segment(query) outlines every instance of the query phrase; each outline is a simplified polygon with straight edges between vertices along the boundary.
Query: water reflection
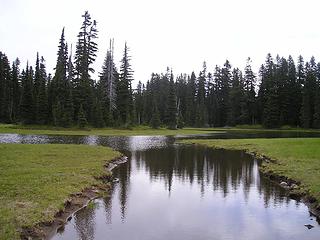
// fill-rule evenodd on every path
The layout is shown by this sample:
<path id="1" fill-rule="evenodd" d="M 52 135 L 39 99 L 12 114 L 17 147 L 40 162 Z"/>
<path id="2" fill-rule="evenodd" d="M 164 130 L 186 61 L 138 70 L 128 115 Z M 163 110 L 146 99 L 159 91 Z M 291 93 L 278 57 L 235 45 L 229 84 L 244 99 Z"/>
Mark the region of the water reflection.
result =
<path id="1" fill-rule="evenodd" d="M 80 238 L 78 223 L 74 219 L 66 227 L 64 233 L 56 235 L 53 239 L 89 239 L 93 234 L 96 239 L 135 239 L 139 240 L 150 239 L 274 239 L 318 239 L 320 235 L 320 229 L 318 225 L 310 231 L 303 226 L 308 223 L 317 224 L 314 218 L 312 221 L 305 205 L 287 198 L 285 191 L 259 175 L 258 167 L 259 163 L 248 155 L 235 151 L 213 150 L 198 146 L 169 145 L 163 147 L 132 151 L 129 156 L 131 160 L 114 170 L 115 177 L 119 178 L 119 182 L 115 183 L 110 197 L 96 201 L 99 207 L 95 212 L 94 233 Z"/>
<path id="2" fill-rule="evenodd" d="M 96 223 L 95 215 L 96 207 L 94 206 L 99 206 L 96 204 L 94 205 L 90 204 L 85 211 L 80 211 L 75 215 L 74 220 L 76 230 L 78 234 L 78 239 L 82 239 L 91 240 L 95 239 L 95 221 Z"/>

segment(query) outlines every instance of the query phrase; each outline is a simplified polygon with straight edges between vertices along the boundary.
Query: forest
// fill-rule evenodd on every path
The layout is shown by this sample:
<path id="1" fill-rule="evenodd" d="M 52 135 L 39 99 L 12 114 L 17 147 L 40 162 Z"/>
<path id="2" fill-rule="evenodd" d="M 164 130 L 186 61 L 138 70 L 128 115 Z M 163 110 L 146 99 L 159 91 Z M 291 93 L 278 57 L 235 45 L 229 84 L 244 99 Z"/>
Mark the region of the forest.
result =
<path id="1" fill-rule="evenodd" d="M 214 127 L 233 126 L 241 124 L 261 124 L 267 128 L 277 128 L 283 126 L 310 128 L 320 128 L 320 65 L 313 56 L 308 62 L 299 56 L 296 64 L 291 55 L 287 58 L 278 56 L 274 58 L 269 53 L 257 74 L 253 71 L 249 57 L 244 70 L 232 66 L 227 59 L 222 66 L 216 65 L 213 72 L 209 72 L 204 61 L 202 71 L 174 75 L 173 70 L 169 68 L 163 73 L 152 73 L 150 79 L 145 83 L 139 82 L 136 86 L 132 86 L 133 72 L 129 47 L 125 44 L 122 58 L 119 67 L 114 61 L 113 39 L 111 41 L 102 68 L 98 70 L 99 78 L 94 80 L 92 76 L 95 71 L 92 66 L 96 58 L 98 47 L 96 41 L 98 37 L 97 22 L 91 18 L 90 13 L 84 12 L 83 21 L 77 39 L 75 53 L 65 39 L 64 27 L 59 40 L 56 65 L 53 74 L 47 73 L 44 57 L 37 53 L 34 67 L 29 63 L 22 67 L 18 58 L 10 63 L 4 52 L 0 52 L 0 122 L 7 123 L 34 124 L 84 128 L 90 126 L 98 128 L 107 127 L 129 127 L 139 125 L 149 125 L 154 128 L 163 127 L 173 129 L 187 127 Z"/>

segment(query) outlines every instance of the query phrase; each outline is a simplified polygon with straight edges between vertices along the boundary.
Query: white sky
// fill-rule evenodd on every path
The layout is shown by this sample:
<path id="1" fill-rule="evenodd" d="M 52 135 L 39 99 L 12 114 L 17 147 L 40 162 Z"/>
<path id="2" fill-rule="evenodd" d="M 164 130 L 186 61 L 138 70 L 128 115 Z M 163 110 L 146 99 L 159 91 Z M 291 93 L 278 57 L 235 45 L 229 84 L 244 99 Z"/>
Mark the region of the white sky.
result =
<path id="1" fill-rule="evenodd" d="M 55 0 L 0 0 L 0 51 L 4 51 L 12 62 L 18 56 L 24 67 L 27 60 L 34 66 L 37 51 L 46 58 L 48 72 L 52 72 L 55 65 L 58 43 L 62 28 L 65 27 L 66 40 L 75 47 L 76 37 L 82 23 L 81 15 L 87 10 L 98 23 L 99 36 L 98 43 L 99 51 L 95 66 L 96 72 L 100 71 L 108 46 L 111 36 L 115 39 L 115 58 L 117 66 L 122 55 L 125 40 L 131 50 L 132 62 L 136 81 L 147 82 L 152 72 L 164 72 L 167 66 L 172 67 L 175 74 L 183 72 L 190 73 L 194 70 L 197 75 L 202 67 L 202 61 L 207 60 L 208 71 L 213 71 L 215 64 L 222 65 L 227 58 L 234 67 L 244 68 L 247 56 L 252 57 L 254 70 L 258 71 L 259 66 L 263 63 L 268 52 L 274 56 L 278 53 L 286 57 L 290 54 L 296 59 L 301 53 L 307 61 L 313 54 L 319 61 L 320 45 L 320 26 L 319 1 L 315 0 L 297 1 L 293 0 L 144 0 Z"/>

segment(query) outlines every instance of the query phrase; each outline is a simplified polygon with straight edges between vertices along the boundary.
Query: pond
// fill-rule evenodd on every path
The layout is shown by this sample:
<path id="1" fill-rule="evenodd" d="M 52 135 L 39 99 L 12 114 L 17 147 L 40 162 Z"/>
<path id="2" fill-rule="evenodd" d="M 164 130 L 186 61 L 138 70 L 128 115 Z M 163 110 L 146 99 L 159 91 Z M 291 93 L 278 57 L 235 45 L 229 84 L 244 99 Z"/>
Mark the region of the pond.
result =
<path id="1" fill-rule="evenodd" d="M 0 138 L 0 142 L 29 143 L 39 144 L 44 143 L 72 143 L 110 146 L 122 152 L 128 156 L 128 162 L 121 165 L 113 171 L 114 175 L 118 180 L 114 183 L 109 197 L 95 200 L 90 206 L 76 213 L 63 230 L 53 236 L 53 240 L 72 239 L 129 239 L 133 240 L 162 239 L 170 240 L 241 239 L 320 239 L 320 226 L 314 216 L 310 215 L 307 207 L 302 203 L 288 198 L 285 190 L 261 176 L 258 170 L 260 162 L 240 151 L 215 150 L 200 146 L 175 144 L 175 138 L 186 138 L 187 136 L 170 137 L 152 136 L 126 137 L 70 136 L 25 136 L 13 134 L 2 134 Z M 234 136 L 226 134 L 224 136 L 212 134 L 197 136 L 203 138 L 240 138 L 241 134 Z M 304 224 L 310 224 L 315 227 L 311 229 L 306 228 Z M 279 137 L 273 133 L 263 137 Z M 261 137 L 260 135 L 251 135 L 248 137 Z"/>

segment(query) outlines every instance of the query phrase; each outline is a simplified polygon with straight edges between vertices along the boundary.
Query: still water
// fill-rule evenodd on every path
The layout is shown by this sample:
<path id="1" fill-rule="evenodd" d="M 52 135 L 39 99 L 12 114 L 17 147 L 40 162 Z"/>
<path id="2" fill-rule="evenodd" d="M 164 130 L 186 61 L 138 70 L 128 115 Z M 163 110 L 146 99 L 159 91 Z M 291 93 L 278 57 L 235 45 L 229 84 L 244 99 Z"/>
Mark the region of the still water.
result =
<path id="1" fill-rule="evenodd" d="M 101 239 L 138 240 L 161 239 L 170 240 L 249 239 L 320 239 L 320 227 L 315 217 L 311 216 L 304 204 L 291 199 L 286 196 L 286 191 L 260 176 L 258 169 L 260 162 L 239 151 L 214 150 L 199 146 L 174 144 L 175 138 L 171 137 L 106 137 L 88 136 L 84 137 L 64 136 L 26 136 L 9 134 L 0 136 L 0 142 L 29 143 L 72 143 L 110 146 L 121 151 L 128 156 L 128 162 L 120 166 L 114 170 L 114 177 L 120 180 L 115 182 L 109 197 L 96 200 L 93 205 L 77 212 L 63 230 L 56 234 L 52 239 L 59 240 L 81 239 L 85 240 Z M 315 228 L 307 229 L 304 224 L 311 224 Z M 200 136 L 216 138 L 216 136 Z"/>

